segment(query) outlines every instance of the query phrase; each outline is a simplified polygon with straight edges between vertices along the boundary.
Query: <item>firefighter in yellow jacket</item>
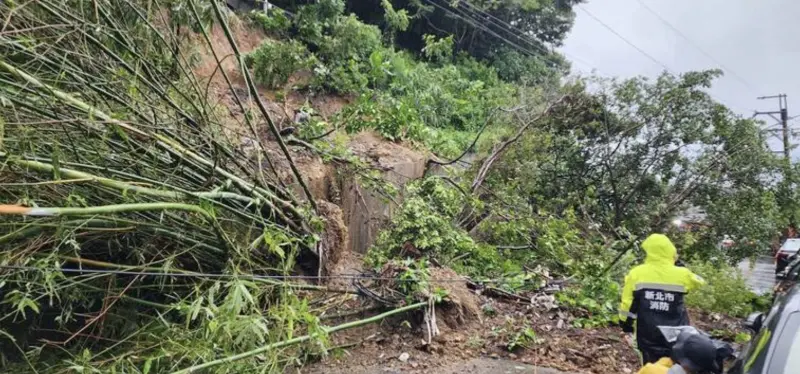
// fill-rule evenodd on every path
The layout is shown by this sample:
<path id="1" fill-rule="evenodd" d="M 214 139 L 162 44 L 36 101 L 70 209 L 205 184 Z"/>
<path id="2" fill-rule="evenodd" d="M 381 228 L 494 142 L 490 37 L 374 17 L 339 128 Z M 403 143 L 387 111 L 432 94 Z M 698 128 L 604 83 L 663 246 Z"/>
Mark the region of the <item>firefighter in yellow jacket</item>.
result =
<path id="1" fill-rule="evenodd" d="M 684 304 L 684 297 L 686 293 L 702 285 L 704 281 L 685 267 L 675 266 L 677 251 L 674 245 L 667 236 L 660 234 L 652 234 L 641 245 L 646 254 L 644 263 L 635 267 L 626 275 L 624 284 L 620 309 L 620 320 L 623 330 L 628 333 L 633 332 L 635 325 L 637 347 L 640 352 L 644 364 L 655 363 L 663 357 L 670 357 L 670 347 L 657 326 L 682 326 L 690 324 L 688 313 Z"/>

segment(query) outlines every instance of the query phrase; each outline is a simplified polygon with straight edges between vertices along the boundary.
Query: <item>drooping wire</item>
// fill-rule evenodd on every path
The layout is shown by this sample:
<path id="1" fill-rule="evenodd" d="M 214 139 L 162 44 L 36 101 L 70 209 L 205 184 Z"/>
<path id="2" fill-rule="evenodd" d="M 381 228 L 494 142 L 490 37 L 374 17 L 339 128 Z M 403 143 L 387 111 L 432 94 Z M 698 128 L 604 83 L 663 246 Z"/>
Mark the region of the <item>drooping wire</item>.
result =
<path id="1" fill-rule="evenodd" d="M 723 64 L 702 48 L 699 44 L 695 42 L 685 34 L 679 30 L 679 29 L 664 18 L 657 12 L 641 0 L 636 0 L 642 7 L 657 18 L 669 28 L 699 51 L 706 57 L 720 67 L 724 71 L 729 72 L 731 76 L 739 81 L 748 88 L 754 91 L 758 91 L 759 90 L 734 71 Z"/>
<path id="2" fill-rule="evenodd" d="M 458 3 L 466 5 L 463 10 L 468 12 L 475 16 L 480 16 L 497 26 L 510 33 L 521 40 L 525 41 L 529 45 L 534 48 L 545 53 L 551 53 L 543 46 L 544 42 L 537 40 L 523 30 L 481 9 L 477 6 L 465 0 L 462 0 Z M 586 61 L 561 51 L 558 52 L 569 58 L 594 70 L 599 70 Z"/>
<path id="3" fill-rule="evenodd" d="M 420 280 L 389 277 L 384 277 L 365 274 L 313 275 L 266 275 L 211 273 L 193 272 L 162 272 L 102 269 L 71 268 L 0 265 L 0 269 L 25 272 L 30 271 L 38 272 L 49 271 L 76 274 L 94 274 L 151 277 L 201 278 L 222 279 L 234 279 L 239 278 L 259 280 L 303 280 L 326 279 L 365 280 L 393 281 L 402 282 L 416 282 Z M 427 279 L 428 282 L 465 282 L 471 280 L 465 277 L 458 278 L 435 278 Z M 499 283 L 513 278 L 513 275 L 508 277 L 488 279 L 476 279 L 477 282 L 492 283 Z"/>
<path id="4" fill-rule="evenodd" d="M 583 11 L 583 12 L 620 39 L 657 65 L 661 67 L 666 71 L 675 76 L 679 75 L 670 69 L 667 65 L 651 55 L 619 33 L 612 27 L 593 14 L 580 4 L 576 6 Z M 729 108 L 733 108 L 733 106 L 710 93 L 707 93 L 714 99 Z"/>
<path id="5" fill-rule="evenodd" d="M 481 21 L 471 16 L 465 9 L 459 8 L 450 9 L 446 6 L 441 5 L 433 0 L 423 0 L 444 12 L 449 14 L 465 22 L 475 28 L 491 35 L 504 42 L 517 51 L 529 56 L 534 57 L 551 54 L 546 48 L 531 41 L 520 37 L 520 39 L 527 42 L 527 44 L 536 49 L 539 53 L 533 51 L 518 44 L 499 34 L 495 31 L 481 24 Z M 582 64 L 591 69 L 598 70 L 597 68 L 576 57 L 560 52 L 572 60 Z M 541 60 L 551 68 L 557 68 L 556 64 L 546 60 Z"/>
<path id="6" fill-rule="evenodd" d="M 592 13 L 579 4 L 578 3 L 578 8 L 582 10 L 586 14 L 627 44 L 636 50 L 641 54 L 652 61 L 655 64 L 661 66 L 665 70 L 674 75 L 676 75 L 668 66 L 657 59 L 648 53 L 626 38 L 614 29 Z"/>

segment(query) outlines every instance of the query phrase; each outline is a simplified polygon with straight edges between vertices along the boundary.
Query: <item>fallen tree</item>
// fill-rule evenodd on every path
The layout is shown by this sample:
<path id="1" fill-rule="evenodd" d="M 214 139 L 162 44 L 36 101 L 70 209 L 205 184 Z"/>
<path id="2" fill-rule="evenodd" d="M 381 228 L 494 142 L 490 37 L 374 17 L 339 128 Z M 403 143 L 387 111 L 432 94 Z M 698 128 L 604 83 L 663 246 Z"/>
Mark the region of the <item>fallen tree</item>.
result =
<path id="1" fill-rule="evenodd" d="M 239 65 L 249 92 L 237 93 L 227 72 L 221 69 L 242 116 L 218 108 L 192 70 L 192 57 L 182 38 L 193 31 L 214 51 L 207 31 L 213 22 L 222 28 L 239 62 L 243 59 L 228 25 L 231 16 L 215 2 L 171 1 L 41 1 L 29 3 L 2 2 L 0 12 L 5 22 L 0 37 L 0 164 L 0 199 L 2 258 L 0 265 L 0 344 L 12 367 L 31 372 L 85 371 L 114 372 L 189 372 L 214 365 L 218 371 L 280 370 L 299 342 L 323 352 L 326 334 L 414 308 L 406 307 L 365 321 L 324 328 L 310 306 L 314 291 L 352 293 L 286 278 L 300 269 L 316 274 L 325 258 L 318 248 L 326 222 L 315 213 L 316 205 L 264 105 L 245 66 Z M 248 159 L 238 148 L 237 129 L 245 129 L 257 142 L 257 160 Z M 296 196 L 275 168 L 280 160 L 305 194 Z M 273 133 L 281 159 L 274 161 L 266 150 L 264 128 Z M 212 52 L 221 67 L 222 55 Z"/>

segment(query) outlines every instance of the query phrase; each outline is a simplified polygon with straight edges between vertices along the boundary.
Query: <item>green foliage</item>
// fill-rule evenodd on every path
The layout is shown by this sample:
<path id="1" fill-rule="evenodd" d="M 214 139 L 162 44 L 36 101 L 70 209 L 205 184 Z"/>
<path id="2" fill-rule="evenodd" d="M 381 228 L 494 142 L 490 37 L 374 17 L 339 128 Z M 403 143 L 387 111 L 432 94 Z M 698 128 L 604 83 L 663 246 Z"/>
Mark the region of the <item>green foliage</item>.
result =
<path id="1" fill-rule="evenodd" d="M 259 82 L 274 87 L 283 84 L 292 72 L 313 65 L 312 88 L 342 93 L 358 93 L 357 101 L 342 112 L 339 118 L 351 133 L 372 128 L 391 140 L 416 140 L 445 155 L 458 155 L 470 142 L 473 134 L 497 108 L 509 105 L 516 93 L 514 87 L 502 81 L 495 69 L 467 56 L 460 56 L 457 64 L 432 65 L 415 61 L 410 54 L 382 46 L 382 35 L 377 27 L 363 23 L 353 15 L 344 16 L 344 3 L 339 0 L 325 0 L 299 7 L 294 22 L 297 38 L 315 53 L 312 59 L 296 40 L 267 44 L 248 57 Z M 430 59 L 441 63 L 453 58 L 453 36 L 438 39 L 429 34 L 424 52 Z M 383 5 L 387 23 L 393 32 L 403 30 L 407 25 L 407 14 L 405 10 L 396 11 L 390 2 L 384 0 Z M 259 19 L 270 24 L 277 22 L 272 15 L 262 15 Z M 432 127 L 443 131 L 430 132 Z"/>
<path id="2" fill-rule="evenodd" d="M 291 75 L 301 69 L 309 67 L 313 60 L 309 55 L 308 51 L 302 43 L 292 40 L 291 41 L 283 42 L 264 41 L 256 50 L 246 56 L 245 60 L 252 72 L 255 80 L 259 83 L 269 87 L 279 87 L 286 83 Z"/>
<path id="3" fill-rule="evenodd" d="M 738 344 L 744 344 L 752 340 L 752 336 L 748 333 L 744 332 L 739 332 L 735 335 L 734 340 L 734 342 Z"/>
<path id="4" fill-rule="evenodd" d="M 346 128 L 347 132 L 358 132 L 365 129 L 373 129 L 389 140 L 418 139 L 424 138 L 427 131 L 424 125 L 419 119 L 418 113 L 413 104 L 401 98 L 376 92 L 372 94 L 361 94 L 355 104 L 350 106 L 343 111 L 343 117 L 355 119 L 348 123 Z"/>
<path id="5" fill-rule="evenodd" d="M 479 59 L 486 59 L 500 46 L 509 42 L 532 51 L 547 51 L 550 46 L 559 46 L 571 27 L 574 17 L 572 7 L 580 0 L 528 0 L 500 1 L 492 0 L 461 2 L 443 2 L 435 6 L 426 1 L 390 0 L 395 7 L 403 6 L 408 7 L 411 14 L 412 24 L 404 36 L 398 40 L 402 47 L 418 51 L 422 46 L 419 42 L 426 34 L 449 35 L 456 35 L 455 48 Z M 350 0 L 347 8 L 369 23 L 377 24 L 385 21 L 381 9 L 381 1 L 358 1 Z M 483 22 L 483 11 L 494 21 L 503 22 L 514 25 L 514 32 L 506 31 L 489 23 Z M 451 14 L 460 14 L 464 16 L 455 17 Z"/>
<path id="6" fill-rule="evenodd" d="M 463 273 L 478 275 L 486 275 L 492 272 L 503 272 L 504 262 L 493 247 L 478 245 L 468 234 L 454 223 L 454 219 L 465 204 L 471 204 L 460 191 L 446 184 L 440 178 L 432 177 L 411 183 L 407 189 L 404 202 L 393 218 L 391 226 L 382 232 L 368 253 L 367 261 L 374 266 L 379 266 L 402 255 L 404 246 L 408 243 L 425 256 L 432 257 Z"/>
<path id="7" fill-rule="evenodd" d="M 336 24 L 343 13 L 345 8 L 345 2 L 342 0 L 321 0 L 311 4 L 302 6 L 297 11 L 294 20 L 294 24 L 298 31 L 298 37 L 309 45 L 320 45 L 323 41 L 324 36 L 332 26 Z"/>
<path id="8" fill-rule="evenodd" d="M 319 51 L 318 53 L 321 59 L 329 63 L 340 63 L 352 60 L 362 63 L 366 63 L 370 55 L 375 51 L 382 47 L 381 32 L 376 26 L 364 24 L 353 15 L 341 16 L 337 18 L 335 23 L 331 26 L 329 34 L 322 38 L 322 42 L 317 44 Z"/>
<path id="9" fill-rule="evenodd" d="M 409 28 L 410 20 L 407 10 L 403 9 L 396 11 L 389 0 L 382 0 L 381 5 L 384 11 L 384 18 L 386 25 L 387 36 L 388 34 L 392 42 L 394 38 L 394 35 L 398 32 L 406 31 Z"/>
<path id="10" fill-rule="evenodd" d="M 408 139 L 422 142 L 436 152 L 451 155 L 459 154 L 473 140 L 475 131 L 484 124 L 496 108 L 508 105 L 515 96 L 514 88 L 500 80 L 494 70 L 471 59 L 463 59 L 456 65 L 433 66 L 413 61 L 407 54 L 384 50 L 371 55 L 369 81 L 374 89 L 365 91 L 355 103 L 343 111 L 342 118 L 348 118 L 347 130 L 353 132 L 365 129 L 375 129 L 387 138 L 395 140 Z M 449 138 L 448 134 L 459 134 L 459 138 Z"/>
<path id="11" fill-rule="evenodd" d="M 525 55 L 514 49 L 508 48 L 501 48 L 498 52 L 494 53 L 491 59 L 491 64 L 497 71 L 500 77 L 505 80 L 511 82 L 516 82 L 531 85 L 549 85 L 553 86 L 558 85 L 560 76 L 567 73 L 568 68 L 567 63 L 562 57 L 555 55 L 541 57 L 537 56 L 533 57 Z"/>
<path id="12" fill-rule="evenodd" d="M 598 327 L 616 323 L 619 321 L 618 305 L 621 292 L 621 286 L 608 276 L 598 276 L 584 275 L 576 282 L 578 286 L 568 288 L 556 295 L 559 303 L 573 310 L 578 316 L 572 323 L 577 327 Z"/>
<path id="13" fill-rule="evenodd" d="M 441 63 L 449 61 L 453 55 L 453 48 L 454 43 L 452 35 L 442 38 L 438 38 L 434 35 L 426 34 L 422 36 L 425 45 L 422 49 L 423 55 L 431 61 Z"/>
<path id="14" fill-rule="evenodd" d="M 738 269 L 724 263 L 714 262 L 695 262 L 691 263 L 689 267 L 706 281 L 706 284 L 699 289 L 687 294 L 685 302 L 687 306 L 696 308 L 708 312 L 722 313 L 730 316 L 745 317 L 755 309 L 760 303 L 760 298 L 747 287 L 744 279 Z"/>
<path id="15" fill-rule="evenodd" d="M 467 131 L 444 128 L 428 128 L 424 136 L 421 140 L 427 149 L 433 150 L 438 156 L 450 159 L 458 157 L 472 142 L 476 135 L 474 131 Z"/>
<path id="16" fill-rule="evenodd" d="M 352 93 L 362 91 L 369 82 L 369 59 L 372 54 L 382 49 L 382 34 L 376 26 L 363 23 L 354 15 L 344 16 L 344 2 L 340 0 L 323 0 L 317 3 L 301 6 L 295 19 L 295 25 L 298 31 L 298 38 L 307 44 L 311 50 L 315 51 L 319 59 L 314 69 L 315 75 L 312 84 L 315 88 L 326 89 L 342 93 Z"/>
<path id="17" fill-rule="evenodd" d="M 307 103 L 299 109 L 308 115 L 309 118 L 307 122 L 297 127 L 297 137 L 301 139 L 312 139 L 320 137 L 329 131 L 329 124 L 317 115 L 316 111 Z"/>
<path id="18" fill-rule="evenodd" d="M 504 199 L 519 195 L 518 205 L 560 216 L 569 211 L 580 212 L 584 231 L 609 233 L 615 240 L 664 230 L 674 216 L 691 204 L 706 208 L 714 231 L 695 238 L 697 252 L 704 246 L 715 245 L 723 235 L 741 235 L 740 243 L 751 243 L 725 255 L 730 261 L 756 253 L 775 232 L 776 223 L 781 221 L 776 212 L 770 177 L 775 170 L 771 160 L 775 158 L 764 148 L 764 138 L 755 122 L 738 117 L 709 97 L 704 91 L 718 75 L 718 71 L 704 71 L 675 76 L 666 74 L 653 81 L 642 78 L 619 81 L 598 79 L 562 88 L 561 93 L 569 95 L 569 105 L 557 105 L 497 161 L 484 184 Z M 532 111 L 518 115 L 520 124 L 532 120 L 540 112 Z M 596 85 L 590 94 L 584 86 L 590 84 Z"/>
<path id="19" fill-rule="evenodd" d="M 414 302 L 416 298 L 424 298 L 428 291 L 430 275 L 428 261 L 424 259 L 418 260 L 405 259 L 401 260 L 392 260 L 389 264 L 390 267 L 402 270 L 396 277 L 398 285 L 398 289 L 402 294 L 406 296 L 406 302 L 410 303 Z"/>
<path id="20" fill-rule="evenodd" d="M 252 21 L 263 29 L 267 34 L 277 36 L 287 36 L 292 25 L 291 21 L 281 9 L 273 8 L 266 12 L 260 10 L 251 12 L 250 17 Z"/>
<path id="21" fill-rule="evenodd" d="M 509 196 L 498 196 L 507 203 L 500 206 L 492 204 L 498 215 L 506 215 L 505 219 L 489 219 L 482 221 L 475 231 L 478 238 L 501 247 L 510 247 L 502 252 L 504 258 L 508 258 L 521 265 L 531 267 L 540 266 L 557 275 L 569 276 L 577 274 L 584 276 L 599 274 L 613 255 L 611 251 L 587 240 L 584 234 L 578 227 L 579 220 L 572 211 L 567 211 L 561 216 L 540 211 L 535 213 L 523 210 L 524 202 Z M 515 208 L 510 213 L 506 204 L 509 204 Z"/>
<path id="22" fill-rule="evenodd" d="M 507 317 L 502 326 L 495 326 L 492 330 L 492 335 L 504 348 L 510 352 L 516 351 L 520 349 L 531 349 L 537 344 L 541 343 L 541 339 L 537 337 L 536 333 L 527 320 L 519 325 L 512 317 Z"/>

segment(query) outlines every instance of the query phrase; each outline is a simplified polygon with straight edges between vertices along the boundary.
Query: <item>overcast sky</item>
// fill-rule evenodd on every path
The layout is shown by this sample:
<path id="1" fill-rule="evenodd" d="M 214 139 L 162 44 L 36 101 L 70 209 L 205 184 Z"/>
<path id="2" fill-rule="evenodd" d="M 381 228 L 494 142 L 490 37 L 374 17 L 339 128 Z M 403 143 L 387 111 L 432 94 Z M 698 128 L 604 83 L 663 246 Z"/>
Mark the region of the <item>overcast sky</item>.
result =
<path id="1" fill-rule="evenodd" d="M 759 101 L 755 97 L 783 93 L 788 94 L 789 116 L 800 115 L 800 0 L 590 0 L 575 9 L 577 16 L 575 24 L 561 51 L 573 62 L 573 70 L 585 73 L 593 72 L 605 76 L 630 77 L 640 75 L 655 77 L 664 70 L 663 64 L 675 73 L 712 68 L 721 68 L 726 75 L 716 82 L 709 93 L 738 113 L 748 117 L 755 111 L 777 110 L 777 99 Z M 594 16 L 657 61 L 655 62 L 628 44 L 588 14 Z M 773 150 L 779 150 L 782 143 L 776 139 L 769 142 Z M 795 129 L 800 130 L 800 117 L 793 121 Z M 800 157 L 800 150 L 795 149 L 793 158 Z M 775 122 L 765 116 L 769 126 Z M 800 142 L 800 138 L 793 138 L 794 143 Z M 659 18 L 663 18 L 674 30 Z"/>

